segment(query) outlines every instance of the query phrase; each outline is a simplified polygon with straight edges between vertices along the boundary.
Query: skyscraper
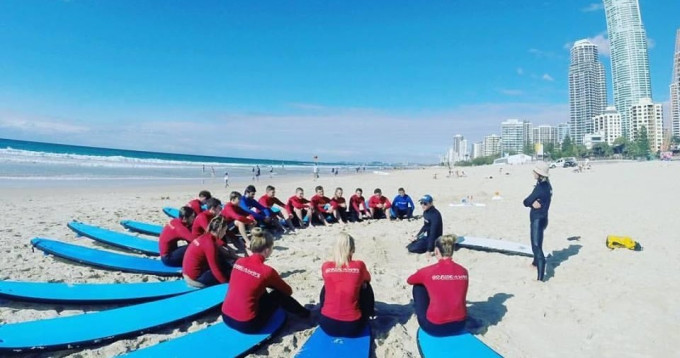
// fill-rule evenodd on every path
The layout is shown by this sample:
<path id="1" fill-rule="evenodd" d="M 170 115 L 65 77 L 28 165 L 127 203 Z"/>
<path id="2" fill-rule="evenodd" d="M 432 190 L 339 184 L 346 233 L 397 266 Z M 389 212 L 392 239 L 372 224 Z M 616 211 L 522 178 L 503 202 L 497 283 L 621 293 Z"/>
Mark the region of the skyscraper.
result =
<path id="1" fill-rule="evenodd" d="M 522 121 L 515 119 L 509 119 L 501 123 L 501 151 L 503 154 L 512 153 L 522 153 L 526 144 L 531 144 L 533 135 L 531 123 L 527 121 Z"/>
<path id="2" fill-rule="evenodd" d="M 558 145 L 558 128 L 553 126 L 547 125 L 541 125 L 533 127 L 533 138 L 532 143 L 537 144 L 539 143 L 545 145 L 549 144 Z"/>
<path id="3" fill-rule="evenodd" d="M 672 129 L 672 136 L 680 136 L 680 29 L 677 29 L 675 51 L 673 62 L 673 68 L 672 79 L 670 87 L 671 94 L 670 95 Z"/>
<path id="4" fill-rule="evenodd" d="M 483 156 L 490 156 L 500 154 L 501 151 L 500 146 L 501 141 L 501 137 L 494 134 L 488 136 L 486 135 L 483 141 L 482 148 Z"/>
<path id="5" fill-rule="evenodd" d="M 604 113 L 593 118 L 593 132 L 602 134 L 604 140 L 607 144 L 612 145 L 617 138 L 621 136 L 621 116 L 613 105 L 606 108 Z"/>
<path id="6" fill-rule="evenodd" d="M 622 135 L 632 138 L 629 115 L 631 106 L 638 104 L 639 100 L 643 98 L 652 98 L 649 67 L 647 38 L 642 22 L 638 0 L 603 0 L 606 17 L 608 36 L 610 43 L 614 101 L 616 107 L 622 117 Z"/>
<path id="7" fill-rule="evenodd" d="M 465 154 L 467 154 L 467 142 L 462 135 L 458 134 L 453 137 L 453 153 L 452 160 L 454 163 L 460 161 L 465 160 Z M 463 149 L 466 152 L 462 152 Z"/>
<path id="8" fill-rule="evenodd" d="M 650 151 L 655 152 L 661 149 L 663 138 L 662 124 L 663 122 L 663 105 L 658 103 L 653 103 L 651 99 L 647 98 L 643 98 L 639 102 L 632 106 L 629 111 L 631 138 L 633 140 L 637 140 L 640 136 L 642 127 L 645 127 L 650 145 Z"/>
<path id="9" fill-rule="evenodd" d="M 561 144 L 568 135 L 569 135 L 571 139 L 570 132 L 570 128 L 569 123 L 560 123 L 557 128 L 558 132 L 558 143 Z"/>
<path id="10" fill-rule="evenodd" d="M 579 144 L 583 143 L 584 134 L 593 133 L 592 118 L 603 113 L 606 107 L 607 97 L 604 67 L 598 59 L 598 50 L 596 45 L 585 38 L 575 42 L 571 50 L 571 61 L 569 71 L 570 117 L 570 136 L 574 143 Z"/>

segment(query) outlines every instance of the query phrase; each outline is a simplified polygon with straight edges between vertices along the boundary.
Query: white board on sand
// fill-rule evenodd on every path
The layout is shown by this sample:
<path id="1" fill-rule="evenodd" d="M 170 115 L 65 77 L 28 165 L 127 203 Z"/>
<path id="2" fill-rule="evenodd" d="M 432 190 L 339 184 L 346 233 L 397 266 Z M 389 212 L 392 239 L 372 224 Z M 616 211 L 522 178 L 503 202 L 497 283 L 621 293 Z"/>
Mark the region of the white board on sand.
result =
<path id="1" fill-rule="evenodd" d="M 503 253 L 530 256 L 534 256 L 530 246 L 516 242 L 485 238 L 466 236 L 459 236 L 456 243 L 462 247 L 487 251 L 495 251 Z"/>
<path id="2" fill-rule="evenodd" d="M 448 205 L 451 207 L 484 207 L 487 205 L 483 203 L 452 203 Z"/>
<path id="3" fill-rule="evenodd" d="M 374 174 L 381 175 L 389 175 L 391 174 L 383 171 L 373 171 Z"/>

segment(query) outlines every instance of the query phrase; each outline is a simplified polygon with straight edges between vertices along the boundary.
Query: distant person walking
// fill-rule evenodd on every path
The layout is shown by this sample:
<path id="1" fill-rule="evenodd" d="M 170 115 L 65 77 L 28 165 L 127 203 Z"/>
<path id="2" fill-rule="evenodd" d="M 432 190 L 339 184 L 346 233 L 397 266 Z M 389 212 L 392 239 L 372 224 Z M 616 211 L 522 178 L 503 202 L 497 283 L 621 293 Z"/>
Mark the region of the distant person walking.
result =
<path id="1" fill-rule="evenodd" d="M 259 166 L 260 165 L 257 165 L 255 177 L 256 180 L 259 181 L 259 178 L 261 174 L 261 170 Z"/>
<path id="2" fill-rule="evenodd" d="M 225 172 L 224 177 L 225 188 L 227 188 L 229 185 L 229 176 L 228 172 Z"/>
<path id="3" fill-rule="evenodd" d="M 319 169 L 317 165 L 315 164 L 314 163 L 313 174 L 313 178 L 315 182 L 319 177 Z"/>
<path id="4" fill-rule="evenodd" d="M 533 170 L 533 174 L 537 182 L 531 194 L 523 200 L 523 206 L 531 208 L 530 213 L 530 230 L 533 259 L 532 265 L 537 267 L 537 281 L 543 281 L 545 272 L 546 260 L 542 248 L 544 232 L 548 224 L 548 211 L 551 203 L 552 189 L 549 179 L 549 165 L 545 162 L 538 162 Z"/>

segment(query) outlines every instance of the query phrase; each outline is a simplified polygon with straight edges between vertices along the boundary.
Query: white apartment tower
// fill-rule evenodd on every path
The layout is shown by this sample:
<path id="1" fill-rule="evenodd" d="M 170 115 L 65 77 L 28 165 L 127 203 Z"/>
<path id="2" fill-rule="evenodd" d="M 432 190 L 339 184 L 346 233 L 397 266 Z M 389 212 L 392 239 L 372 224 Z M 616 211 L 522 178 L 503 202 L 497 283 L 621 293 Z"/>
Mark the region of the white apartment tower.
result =
<path id="1" fill-rule="evenodd" d="M 483 156 L 490 156 L 500 154 L 501 150 L 501 138 L 497 135 L 493 134 L 485 137 L 483 142 L 482 149 Z"/>
<path id="2" fill-rule="evenodd" d="M 472 148 L 472 150 L 471 159 L 475 159 L 484 156 L 483 149 L 483 142 L 476 142 L 478 143 L 473 143 Z"/>
<path id="3" fill-rule="evenodd" d="M 594 133 L 601 133 L 603 141 L 610 145 L 612 145 L 617 138 L 622 136 L 621 121 L 621 116 L 613 106 L 608 106 L 603 114 L 593 117 L 593 129 Z"/>
<path id="4" fill-rule="evenodd" d="M 501 152 L 504 153 L 514 152 L 518 153 L 523 152 L 524 146 L 527 144 L 531 144 L 533 135 L 532 130 L 531 123 L 526 121 L 522 121 L 515 119 L 509 119 L 501 123 Z"/>
<path id="5" fill-rule="evenodd" d="M 593 133 L 592 118 L 603 113 L 605 109 L 607 100 L 604 66 L 598 59 L 598 50 L 596 45 L 585 38 L 575 42 L 571 50 L 571 60 L 569 70 L 570 118 L 570 136 L 576 144 L 583 144 L 584 134 Z"/>
<path id="6" fill-rule="evenodd" d="M 680 136 L 680 29 L 678 29 L 676 35 L 675 51 L 673 61 L 673 68 L 672 79 L 670 87 L 670 107 L 671 111 L 672 133 L 673 136 Z"/>
<path id="7" fill-rule="evenodd" d="M 558 143 L 560 144 L 563 142 L 567 135 L 570 135 L 570 128 L 569 123 L 559 123 L 557 129 Z"/>
<path id="8" fill-rule="evenodd" d="M 604 6 L 606 17 L 608 36 L 610 42 L 613 91 L 615 107 L 620 111 L 622 118 L 622 131 L 624 136 L 631 136 L 631 125 L 629 115 L 631 106 L 637 105 L 641 98 L 652 98 L 649 67 L 647 38 L 641 17 L 638 0 L 604 0 Z"/>
<path id="9" fill-rule="evenodd" d="M 644 98 L 639 100 L 637 104 L 631 106 L 629 111 L 631 140 L 636 140 L 640 133 L 641 128 L 645 126 L 650 144 L 650 149 L 653 153 L 661 149 L 663 138 L 663 108 L 662 104 L 654 104 L 650 98 Z"/>
<path id="10" fill-rule="evenodd" d="M 466 159 L 465 157 L 467 153 L 467 142 L 462 135 L 458 134 L 453 137 L 453 147 L 452 145 L 453 153 L 452 160 L 455 164 L 455 162 L 462 161 Z"/>
<path id="11" fill-rule="evenodd" d="M 535 144 L 541 143 L 545 146 L 547 144 L 552 144 L 556 145 L 559 143 L 558 138 L 558 128 L 548 125 L 541 125 L 533 128 L 533 138 L 532 142 Z"/>

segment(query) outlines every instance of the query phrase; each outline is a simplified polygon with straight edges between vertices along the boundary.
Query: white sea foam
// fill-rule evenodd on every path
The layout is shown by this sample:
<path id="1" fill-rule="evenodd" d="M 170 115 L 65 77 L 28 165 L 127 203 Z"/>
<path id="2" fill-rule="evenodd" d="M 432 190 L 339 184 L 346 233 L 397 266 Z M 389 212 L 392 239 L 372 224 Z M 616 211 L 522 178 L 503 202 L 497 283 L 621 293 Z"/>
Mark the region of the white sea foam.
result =
<path id="1" fill-rule="evenodd" d="M 192 169 L 205 167 L 222 167 L 249 168 L 256 164 L 250 163 L 206 162 L 199 162 L 145 158 L 138 158 L 119 156 L 101 156 L 44 152 L 13 149 L 8 147 L 0 150 L 0 162 L 25 163 L 30 163 L 52 165 L 69 165 L 87 167 L 135 168 L 172 169 Z M 302 165 L 291 165 L 286 167 L 292 169 L 301 169 L 307 167 Z M 263 170 L 270 166 L 266 165 L 260 165 Z"/>

